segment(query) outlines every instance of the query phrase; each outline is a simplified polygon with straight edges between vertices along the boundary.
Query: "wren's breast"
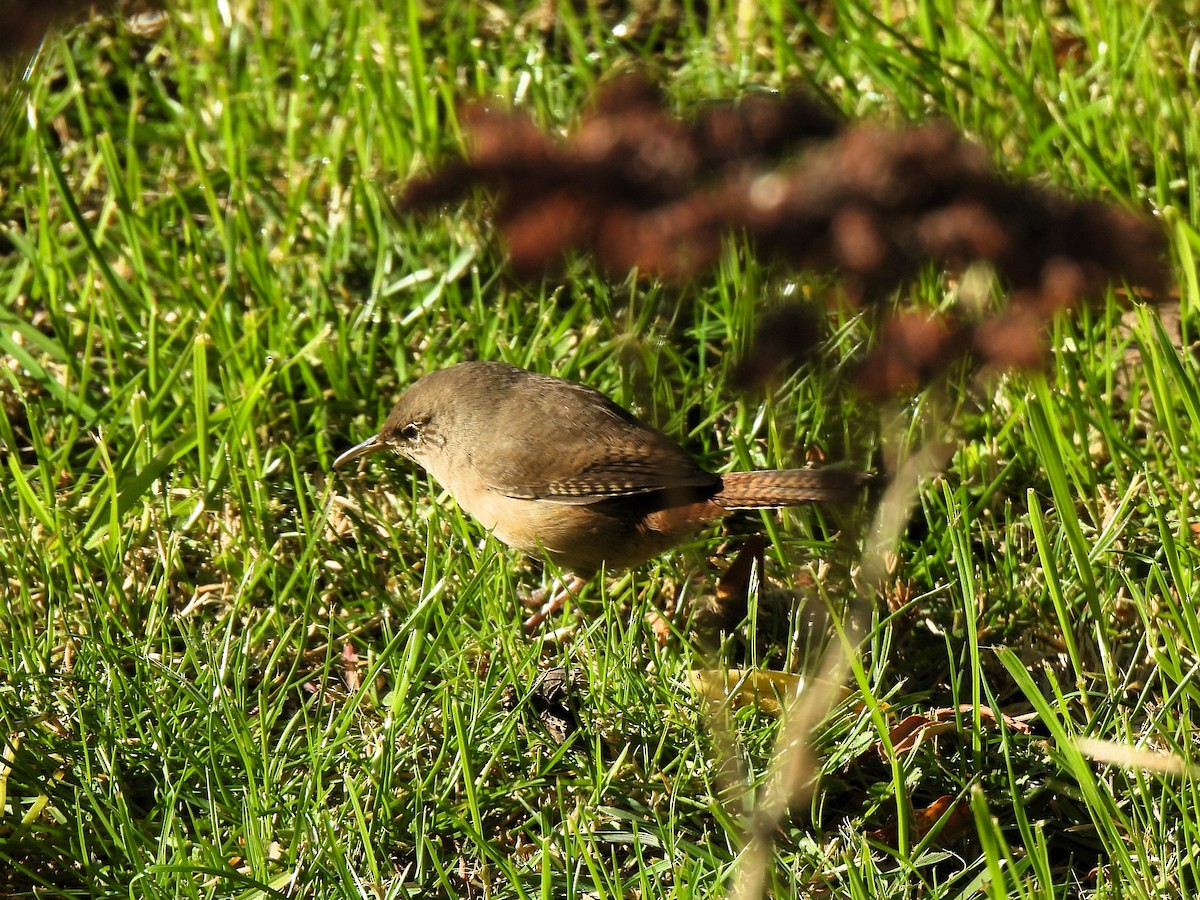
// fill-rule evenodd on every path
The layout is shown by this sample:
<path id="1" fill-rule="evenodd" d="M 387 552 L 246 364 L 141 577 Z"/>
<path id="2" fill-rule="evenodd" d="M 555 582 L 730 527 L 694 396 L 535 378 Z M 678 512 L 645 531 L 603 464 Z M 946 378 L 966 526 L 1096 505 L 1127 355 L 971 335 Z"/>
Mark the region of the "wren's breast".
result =
<path id="1" fill-rule="evenodd" d="M 591 503 L 571 503 L 511 497 L 488 485 L 468 460 L 442 457 L 417 460 L 455 499 L 461 508 L 508 546 L 535 557 L 547 557 L 564 570 L 588 578 L 603 566 L 615 569 L 633 567 L 661 553 L 691 536 L 703 523 L 725 512 L 707 500 L 712 488 L 689 488 L 599 499 Z"/>
<path id="2" fill-rule="evenodd" d="M 604 565 L 626 567 L 642 562 L 657 550 L 644 555 L 639 552 L 643 541 L 637 541 L 637 524 L 617 516 L 605 514 L 588 505 L 569 505 L 551 501 L 518 499 L 496 494 L 472 496 L 468 503 L 459 498 L 460 505 L 505 544 L 533 557 L 547 557 L 563 570 L 588 577 Z"/>
<path id="3" fill-rule="evenodd" d="M 708 521 L 725 512 L 711 503 L 669 498 L 685 502 L 663 504 L 663 496 L 610 498 L 589 504 L 566 504 L 553 501 L 513 498 L 486 489 L 462 492 L 455 496 L 461 507 L 505 544 L 534 557 L 547 557 L 563 570 L 588 578 L 602 567 L 617 569 L 634 567 L 687 539 Z"/>

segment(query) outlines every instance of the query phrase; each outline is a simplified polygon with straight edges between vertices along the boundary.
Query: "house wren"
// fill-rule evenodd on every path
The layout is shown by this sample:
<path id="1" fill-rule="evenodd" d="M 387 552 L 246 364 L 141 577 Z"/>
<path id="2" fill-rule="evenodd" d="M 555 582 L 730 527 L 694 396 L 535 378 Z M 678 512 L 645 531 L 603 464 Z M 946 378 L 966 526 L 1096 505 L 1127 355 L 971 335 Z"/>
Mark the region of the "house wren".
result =
<path id="1" fill-rule="evenodd" d="M 687 539 L 704 524 L 739 509 L 770 508 L 851 498 L 865 478 L 860 474 L 837 469 L 769 470 L 716 474 L 703 469 L 675 440 L 642 422 L 595 389 L 567 380 L 533 373 L 501 362 L 466 362 L 424 375 L 401 396 L 377 434 L 339 455 L 335 467 L 375 451 L 392 450 L 417 462 L 452 494 L 461 507 L 506 544 L 531 555 L 544 555 L 582 582 L 605 565 L 616 569 L 635 566 Z"/>

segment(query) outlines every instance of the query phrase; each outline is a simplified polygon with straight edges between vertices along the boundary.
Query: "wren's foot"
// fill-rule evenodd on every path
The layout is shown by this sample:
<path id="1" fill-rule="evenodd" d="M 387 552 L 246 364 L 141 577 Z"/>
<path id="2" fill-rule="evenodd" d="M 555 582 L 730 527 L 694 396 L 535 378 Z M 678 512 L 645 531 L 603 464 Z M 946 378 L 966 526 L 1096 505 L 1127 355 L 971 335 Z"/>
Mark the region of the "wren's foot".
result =
<path id="1" fill-rule="evenodd" d="M 549 586 L 538 590 L 522 600 L 522 605 L 538 608 L 525 621 L 523 626 L 526 631 L 531 631 L 549 616 L 560 610 L 568 598 L 578 594 L 588 581 L 576 575 L 571 575 L 566 581 L 561 577 L 555 577 Z"/>

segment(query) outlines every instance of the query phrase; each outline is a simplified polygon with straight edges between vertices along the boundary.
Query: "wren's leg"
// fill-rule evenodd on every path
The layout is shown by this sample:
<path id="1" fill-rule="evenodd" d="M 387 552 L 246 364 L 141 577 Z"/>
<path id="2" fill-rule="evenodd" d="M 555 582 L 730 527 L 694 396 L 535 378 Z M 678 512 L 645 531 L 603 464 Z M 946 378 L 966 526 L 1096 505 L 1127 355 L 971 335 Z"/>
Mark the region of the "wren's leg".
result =
<path id="1" fill-rule="evenodd" d="M 569 578 L 555 577 L 550 585 L 531 594 L 525 605 L 540 607 L 526 619 L 523 626 L 526 631 L 531 631 L 549 616 L 561 609 L 568 597 L 576 595 L 586 584 L 588 580 L 572 574 Z"/>

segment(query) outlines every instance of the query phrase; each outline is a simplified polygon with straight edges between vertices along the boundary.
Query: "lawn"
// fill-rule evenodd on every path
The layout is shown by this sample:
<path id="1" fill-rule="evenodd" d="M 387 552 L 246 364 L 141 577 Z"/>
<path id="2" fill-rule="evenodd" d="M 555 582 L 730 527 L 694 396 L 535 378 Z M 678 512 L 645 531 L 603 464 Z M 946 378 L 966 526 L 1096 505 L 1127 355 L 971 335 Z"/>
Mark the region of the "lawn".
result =
<path id="1" fill-rule="evenodd" d="M 1200 11 L 1193 2 L 744 2 L 475 4 L 184 0 L 160 16 L 129 9 L 54 32 L 36 58 L 7 61 L 0 138 L 0 897 L 755 897 L 853 897 L 1170 897 L 1196 894 L 1200 520 L 1197 481 L 1200 129 L 1195 120 Z M 583 253 L 546 278 L 518 278 L 482 197 L 417 217 L 393 209 L 405 182 L 464 151 L 463 102 L 482 97 L 566 135 L 612 73 L 636 68 L 656 76 L 674 113 L 688 117 L 715 99 L 802 86 L 847 118 L 898 127 L 940 119 L 978 143 L 1005 176 L 1153 216 L 1166 236 L 1173 286 L 1149 303 L 1120 283 L 1050 326 L 1044 371 L 951 370 L 923 389 L 878 402 L 855 390 L 853 372 L 878 335 L 876 319 L 844 301 L 832 273 L 781 268 L 733 237 L 715 267 L 681 283 L 604 272 Z M 608 572 L 531 635 L 519 600 L 554 575 L 484 534 L 420 470 L 384 455 L 334 473 L 332 459 L 376 430 L 403 389 L 423 373 L 467 359 L 494 359 L 588 383 L 677 438 L 713 471 L 834 461 L 881 474 L 856 511 L 807 508 L 742 518 L 632 572 Z M 757 328 L 783 302 L 819 301 L 828 337 L 817 353 L 763 391 L 736 388 Z M 715 647 L 698 624 L 750 529 L 768 536 L 762 577 L 721 582 L 748 604 Z M 946 310 L 969 276 L 929 269 L 883 304 Z M 727 678 L 741 686 L 722 704 L 704 694 Z M 917 488 L 911 506 L 883 491 L 888 483 Z M 880 507 L 897 521 L 880 533 L 869 524 Z"/>

